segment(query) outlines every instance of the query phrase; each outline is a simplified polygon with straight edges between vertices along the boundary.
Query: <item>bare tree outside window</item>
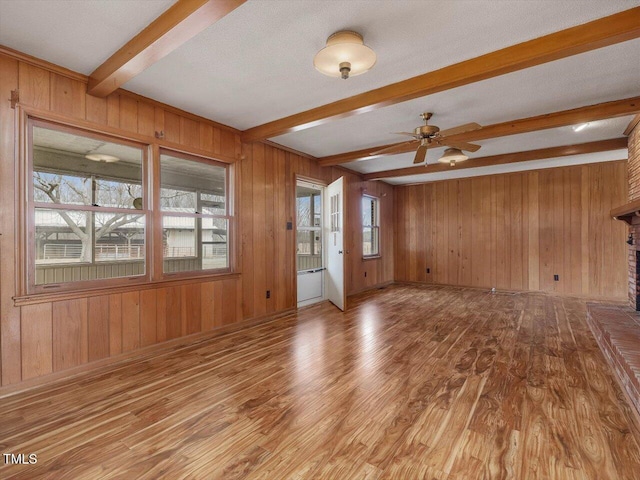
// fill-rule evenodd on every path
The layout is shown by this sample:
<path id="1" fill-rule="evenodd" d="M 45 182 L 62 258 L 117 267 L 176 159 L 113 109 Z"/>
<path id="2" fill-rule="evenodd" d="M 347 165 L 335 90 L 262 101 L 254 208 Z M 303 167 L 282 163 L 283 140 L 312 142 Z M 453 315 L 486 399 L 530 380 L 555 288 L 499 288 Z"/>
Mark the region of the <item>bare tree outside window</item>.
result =
<path id="1" fill-rule="evenodd" d="M 79 177 L 34 171 L 34 198 L 36 202 L 73 205 L 102 206 L 121 208 L 132 208 L 134 200 L 141 197 L 142 193 L 141 185 L 101 179 L 93 177 Z M 125 240 L 130 241 L 131 234 L 117 231 L 122 227 L 135 222 L 143 215 L 120 214 L 108 215 L 94 215 L 91 211 L 81 212 L 69 212 L 57 209 L 57 214 L 62 218 L 71 231 L 80 239 L 82 245 L 79 261 L 89 263 L 92 259 L 91 251 L 92 245 L 113 232 L 118 232 Z"/>

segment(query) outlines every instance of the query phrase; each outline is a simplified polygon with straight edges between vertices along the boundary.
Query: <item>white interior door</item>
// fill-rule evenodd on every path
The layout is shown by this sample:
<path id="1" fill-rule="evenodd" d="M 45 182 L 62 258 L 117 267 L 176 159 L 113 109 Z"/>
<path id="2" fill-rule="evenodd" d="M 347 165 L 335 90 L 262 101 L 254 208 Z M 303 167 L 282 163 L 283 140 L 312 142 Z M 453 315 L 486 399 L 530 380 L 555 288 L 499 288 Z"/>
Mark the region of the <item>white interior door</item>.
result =
<path id="1" fill-rule="evenodd" d="M 325 201 L 325 224 L 327 244 L 326 248 L 327 256 L 327 298 L 341 310 L 345 311 L 346 301 L 344 281 L 344 181 L 342 176 L 328 186 L 326 190 Z"/>

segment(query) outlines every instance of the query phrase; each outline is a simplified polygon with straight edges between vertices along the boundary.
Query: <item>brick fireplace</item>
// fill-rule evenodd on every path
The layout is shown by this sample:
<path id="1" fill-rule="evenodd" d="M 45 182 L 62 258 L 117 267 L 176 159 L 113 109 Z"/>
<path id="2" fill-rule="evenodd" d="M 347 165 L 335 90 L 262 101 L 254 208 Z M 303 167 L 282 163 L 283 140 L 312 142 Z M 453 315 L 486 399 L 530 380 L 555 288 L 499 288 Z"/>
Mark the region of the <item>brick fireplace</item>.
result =
<path id="1" fill-rule="evenodd" d="M 629 288 L 628 293 L 630 306 L 640 312 L 640 251 L 636 242 L 640 241 L 640 222 L 630 225 L 630 239 L 628 268 L 629 276 Z"/>
<path id="2" fill-rule="evenodd" d="M 640 248 L 640 216 L 637 215 L 640 210 L 640 124 L 636 124 L 634 128 L 628 133 L 628 148 L 629 152 L 628 161 L 629 200 L 628 204 L 617 209 L 616 218 L 625 221 L 630 225 L 628 273 L 629 281 L 629 301 L 631 306 L 636 310 L 640 310 L 640 278 L 639 269 L 640 258 L 639 254 Z"/>
<path id="3" fill-rule="evenodd" d="M 640 415 L 640 316 L 638 312 L 640 308 L 640 114 L 624 133 L 628 135 L 628 147 L 629 151 L 628 162 L 629 202 L 611 211 L 612 216 L 629 224 L 629 254 L 628 258 L 629 302 L 631 308 L 616 305 L 588 304 L 587 321 L 601 350 L 613 369 L 632 403 Z"/>

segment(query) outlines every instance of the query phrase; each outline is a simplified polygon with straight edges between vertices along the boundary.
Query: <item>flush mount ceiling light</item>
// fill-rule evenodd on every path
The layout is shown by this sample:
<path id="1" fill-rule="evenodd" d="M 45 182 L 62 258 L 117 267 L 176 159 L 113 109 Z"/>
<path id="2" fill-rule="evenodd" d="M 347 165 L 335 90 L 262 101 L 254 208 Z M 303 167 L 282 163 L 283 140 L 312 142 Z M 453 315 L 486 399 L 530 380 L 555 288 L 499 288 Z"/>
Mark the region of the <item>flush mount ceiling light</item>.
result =
<path id="1" fill-rule="evenodd" d="M 589 122 L 585 123 L 574 126 L 573 127 L 574 132 L 579 132 L 583 130 L 589 126 Z"/>
<path id="2" fill-rule="evenodd" d="M 455 166 L 456 162 L 467 160 L 468 156 L 463 153 L 460 149 L 454 148 L 447 148 L 442 156 L 438 160 L 439 162 L 444 163 L 448 163 L 452 166 Z"/>
<path id="3" fill-rule="evenodd" d="M 85 155 L 85 159 L 86 158 L 93 161 L 100 162 L 111 163 L 118 162 L 120 159 L 117 157 L 110 155 L 105 154 L 93 153 L 94 154 L 89 154 Z"/>
<path id="4" fill-rule="evenodd" d="M 344 79 L 364 73 L 371 69 L 376 64 L 376 55 L 374 51 L 364 44 L 362 35 L 352 31 L 339 31 L 330 36 L 327 40 L 326 47 L 319 51 L 314 58 L 314 65 L 316 69 L 327 76 L 340 77 Z"/>

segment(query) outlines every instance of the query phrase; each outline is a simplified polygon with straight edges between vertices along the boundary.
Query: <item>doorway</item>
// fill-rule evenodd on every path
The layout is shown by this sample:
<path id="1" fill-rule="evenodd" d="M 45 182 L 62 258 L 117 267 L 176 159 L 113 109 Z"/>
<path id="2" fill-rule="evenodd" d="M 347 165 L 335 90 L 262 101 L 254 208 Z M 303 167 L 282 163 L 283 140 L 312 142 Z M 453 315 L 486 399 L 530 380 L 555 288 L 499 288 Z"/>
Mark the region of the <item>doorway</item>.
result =
<path id="1" fill-rule="evenodd" d="M 296 184 L 296 259 L 297 281 L 297 306 L 302 307 L 325 300 L 325 265 L 323 226 L 323 200 L 325 187 L 308 181 L 298 180 Z"/>

